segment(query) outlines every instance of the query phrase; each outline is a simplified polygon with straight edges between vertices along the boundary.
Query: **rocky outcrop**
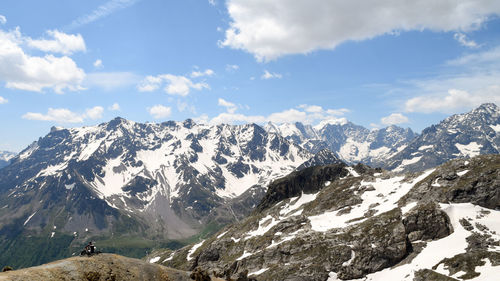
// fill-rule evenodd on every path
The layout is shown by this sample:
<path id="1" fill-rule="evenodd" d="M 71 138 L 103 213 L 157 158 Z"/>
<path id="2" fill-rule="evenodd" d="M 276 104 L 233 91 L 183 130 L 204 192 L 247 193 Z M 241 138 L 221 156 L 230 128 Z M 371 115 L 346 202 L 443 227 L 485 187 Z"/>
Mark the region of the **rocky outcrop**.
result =
<path id="1" fill-rule="evenodd" d="M 500 209 L 500 155 L 484 155 L 468 159 L 454 160 L 436 168 L 436 170 L 423 181 L 414 187 L 404 198 L 404 202 L 419 201 L 434 201 L 442 203 L 463 203 L 470 202 L 486 208 L 495 209 Z"/>
<path id="2" fill-rule="evenodd" d="M 425 240 L 433 240 L 442 238 L 447 236 L 453 232 L 453 228 L 450 222 L 448 215 L 443 211 L 439 207 L 435 202 L 426 202 L 418 205 L 409 212 L 403 220 L 405 231 L 410 241 Z"/>
<path id="3" fill-rule="evenodd" d="M 188 272 L 177 270 L 135 259 L 128 258 L 112 254 L 101 254 L 91 257 L 74 257 L 46 264 L 40 266 L 0 273 L 0 280 L 4 281 L 21 281 L 25 280 L 38 281 L 52 280 L 55 281 L 78 280 L 92 281 L 109 280 L 135 281 L 140 280 L 177 281 L 186 281 L 191 280 Z"/>
<path id="4" fill-rule="evenodd" d="M 347 176 L 349 172 L 345 169 L 346 165 L 343 163 L 317 167 L 312 167 L 291 173 L 291 174 L 283 178 L 276 180 L 269 185 L 267 192 L 263 199 L 257 207 L 257 210 L 261 211 L 285 199 L 297 196 L 303 193 L 314 193 L 324 188 L 326 182 L 330 181 L 331 182 L 340 178 Z"/>

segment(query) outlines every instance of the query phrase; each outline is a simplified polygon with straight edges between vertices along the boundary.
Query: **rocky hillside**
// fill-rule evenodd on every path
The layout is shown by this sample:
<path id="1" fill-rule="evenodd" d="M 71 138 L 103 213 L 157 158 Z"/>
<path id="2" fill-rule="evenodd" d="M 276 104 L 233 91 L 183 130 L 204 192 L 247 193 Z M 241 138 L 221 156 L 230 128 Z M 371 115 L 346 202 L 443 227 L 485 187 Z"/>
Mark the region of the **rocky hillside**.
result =
<path id="1" fill-rule="evenodd" d="M 55 281 L 78 280 L 92 281 L 107 280 L 135 281 L 140 280 L 179 281 L 186 281 L 191 280 L 190 273 L 177 270 L 139 260 L 112 254 L 102 254 L 92 257 L 74 257 L 35 267 L 0 273 L 0 280 L 4 281 L 22 281 L 26 280 L 35 281 L 42 281 L 51 280 Z"/>
<path id="2" fill-rule="evenodd" d="M 500 107 L 494 104 L 484 104 L 468 113 L 454 115 L 447 118 L 438 124 L 424 129 L 420 135 L 412 141 L 398 153 L 391 157 L 386 163 L 385 168 L 396 171 L 420 171 L 434 167 L 455 158 L 472 157 L 484 154 L 496 154 L 500 153 Z"/>
<path id="3" fill-rule="evenodd" d="M 468 159 L 454 160 L 438 167 L 420 173 L 403 175 L 369 168 L 362 165 L 355 167 L 339 165 L 308 168 L 294 173 L 270 185 L 265 198 L 254 213 L 245 220 L 227 227 L 212 237 L 176 251 L 162 250 L 153 253 L 154 262 L 186 270 L 215 271 L 218 276 L 232 277 L 246 275 L 257 280 L 448 280 L 496 280 L 500 273 L 500 155 L 484 155 Z"/>

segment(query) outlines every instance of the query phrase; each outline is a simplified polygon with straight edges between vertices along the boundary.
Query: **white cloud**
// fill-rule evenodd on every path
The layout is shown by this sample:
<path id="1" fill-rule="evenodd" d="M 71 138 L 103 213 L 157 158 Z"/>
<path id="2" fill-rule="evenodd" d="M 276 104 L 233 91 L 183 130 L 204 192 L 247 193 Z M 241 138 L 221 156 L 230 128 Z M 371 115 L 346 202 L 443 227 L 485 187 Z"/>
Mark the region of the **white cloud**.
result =
<path id="1" fill-rule="evenodd" d="M 6 24 L 7 22 L 7 20 L 5 16 L 1 15 L 0 16 L 0 24 Z"/>
<path id="2" fill-rule="evenodd" d="M 216 4 L 216 1 L 214 0 L 208 0 L 209 4 L 213 6 L 217 5 Z"/>
<path id="3" fill-rule="evenodd" d="M 85 117 L 87 117 L 94 120 L 102 118 L 102 115 L 104 111 L 104 108 L 100 106 L 97 106 L 86 110 Z"/>
<path id="4" fill-rule="evenodd" d="M 114 103 L 114 104 L 108 107 L 108 110 L 113 111 L 120 111 L 120 109 L 121 109 L 119 104 L 118 103 Z"/>
<path id="5" fill-rule="evenodd" d="M 149 92 L 154 91 L 160 88 L 162 81 L 162 80 L 161 76 L 148 76 L 142 80 L 137 87 L 140 92 Z"/>
<path id="6" fill-rule="evenodd" d="M 214 71 L 210 69 L 208 69 L 204 71 L 193 71 L 190 76 L 193 78 L 201 77 L 206 76 L 210 76 L 214 75 Z"/>
<path id="7" fill-rule="evenodd" d="M 455 112 L 462 109 L 467 109 L 478 106 L 483 103 L 490 102 L 500 104 L 500 85 L 493 85 L 488 87 L 480 89 L 472 93 L 464 90 L 452 89 L 448 90 L 447 94 L 422 96 L 418 96 L 410 99 L 405 103 L 405 108 L 407 112 L 419 112 L 426 113 L 439 112 L 446 113 Z"/>
<path id="8" fill-rule="evenodd" d="M 306 124 L 313 124 L 325 120 L 337 119 L 337 118 L 350 110 L 344 109 L 328 109 L 326 110 L 319 106 L 311 105 L 301 105 L 296 108 L 288 109 L 283 111 L 272 113 L 266 116 L 260 115 L 247 115 L 228 111 L 217 116 L 206 122 L 213 124 L 218 124 L 225 123 L 229 124 L 238 123 L 263 123 L 267 122 L 280 123 L 287 123 L 302 122 Z M 236 106 L 235 104 L 219 98 L 219 105 L 231 108 L 232 105 Z M 307 109 L 313 109 L 308 113 Z M 321 112 L 317 109 L 321 108 Z M 203 119 L 208 119 L 208 117 Z"/>
<path id="9" fill-rule="evenodd" d="M 171 114 L 171 109 L 172 108 L 161 105 L 156 105 L 148 109 L 148 111 L 151 116 L 156 119 L 159 119 L 169 117 Z"/>
<path id="10" fill-rule="evenodd" d="M 79 34 L 68 34 L 61 32 L 57 30 L 50 30 L 46 33 L 52 39 L 38 39 L 36 40 L 29 38 L 26 39 L 28 46 L 38 49 L 45 52 L 60 53 L 66 55 L 70 55 L 75 52 L 86 51 L 85 43 L 83 37 Z"/>
<path id="11" fill-rule="evenodd" d="M 110 0 L 97 8 L 90 13 L 82 16 L 73 21 L 66 29 L 74 29 L 93 22 L 100 19 L 105 17 L 121 9 L 129 7 L 140 0 Z"/>
<path id="12" fill-rule="evenodd" d="M 0 97 L 0 104 L 4 104 L 8 103 L 8 100 L 5 98 L 1 96 Z"/>
<path id="13" fill-rule="evenodd" d="M 82 123 L 86 119 L 98 119 L 102 118 L 103 108 L 99 106 L 97 106 L 86 110 L 85 113 L 81 114 L 76 113 L 64 108 L 49 108 L 47 114 L 28 112 L 21 117 L 28 120 L 49 121 L 54 121 L 58 123 Z"/>
<path id="14" fill-rule="evenodd" d="M 154 91 L 158 89 L 165 83 L 165 87 L 164 89 L 166 93 L 173 95 L 187 96 L 190 92 L 191 89 L 198 90 L 206 89 L 210 89 L 210 87 L 207 83 L 203 82 L 196 83 L 184 76 L 180 76 L 169 74 L 163 74 L 156 76 L 148 76 L 140 82 L 137 87 L 139 91 L 144 92 L 149 92 Z"/>
<path id="15" fill-rule="evenodd" d="M 86 75 L 86 78 L 83 83 L 86 87 L 98 87 L 108 91 L 128 86 L 134 86 L 141 81 L 141 77 L 133 73 L 129 72 L 94 72 Z"/>
<path id="16" fill-rule="evenodd" d="M 66 90 L 75 91 L 84 89 L 81 84 L 85 76 L 84 71 L 78 67 L 74 61 L 67 56 L 57 57 L 50 54 L 43 56 L 32 56 L 25 53 L 21 46 L 27 39 L 21 35 L 20 28 L 6 32 L 0 29 L 0 80 L 6 81 L 6 87 L 16 89 L 41 92 L 44 88 L 51 88 L 57 93 L 62 93 Z"/>
<path id="17" fill-rule="evenodd" d="M 347 41 L 359 41 L 373 38 L 382 35 L 414 30 L 451 31 L 467 31 L 477 29 L 486 21 L 495 15 L 500 14 L 500 2 L 488 0 L 464 0 L 460 1 L 450 0 L 437 1 L 433 0 L 397 1 L 390 0 L 378 1 L 353 0 L 349 1 L 337 0 L 326 1 L 322 0 L 276 0 L 272 1 L 262 0 L 249 1 L 245 0 L 227 0 L 227 7 L 231 20 L 230 25 L 225 34 L 225 38 L 219 45 L 243 50 L 252 54 L 260 61 L 269 61 L 288 54 L 304 54 L 320 49 L 332 49 Z"/>
<path id="18" fill-rule="evenodd" d="M 455 33 L 454 35 L 454 39 L 458 41 L 461 45 L 470 48 L 476 48 L 480 46 L 474 41 L 472 40 L 469 40 L 465 34 L 461 33 Z"/>
<path id="19" fill-rule="evenodd" d="M 231 64 L 227 64 L 226 67 L 226 71 L 230 72 L 235 71 L 239 69 L 239 65 Z"/>
<path id="20" fill-rule="evenodd" d="M 299 105 L 298 107 L 303 109 L 307 112 L 322 112 L 323 110 L 324 109 L 320 106 L 314 105 L 310 105 L 302 104 L 304 105 Z"/>
<path id="21" fill-rule="evenodd" d="M 221 106 L 225 107 L 228 113 L 233 114 L 231 113 L 235 113 L 238 108 L 235 104 L 225 100 L 221 98 L 219 98 L 218 101 L 218 105 Z"/>
<path id="22" fill-rule="evenodd" d="M 273 78 L 281 79 L 282 77 L 282 75 L 278 73 L 272 73 L 267 70 L 264 70 L 264 72 L 262 76 L 261 75 L 261 79 L 267 80 L 270 79 L 275 79 Z"/>
<path id="23" fill-rule="evenodd" d="M 483 64 L 493 64 L 498 67 L 500 60 L 500 46 L 497 46 L 488 50 L 459 57 L 459 58 L 448 61 L 446 65 L 453 66 L 475 66 Z"/>
<path id="24" fill-rule="evenodd" d="M 101 59 L 97 59 L 93 64 L 95 68 L 99 68 L 103 67 L 103 63 Z"/>
<path id="25" fill-rule="evenodd" d="M 381 118 L 381 123 L 385 125 L 395 125 L 409 122 L 409 120 L 407 117 L 400 113 L 393 113 L 388 116 L 384 117 Z"/>

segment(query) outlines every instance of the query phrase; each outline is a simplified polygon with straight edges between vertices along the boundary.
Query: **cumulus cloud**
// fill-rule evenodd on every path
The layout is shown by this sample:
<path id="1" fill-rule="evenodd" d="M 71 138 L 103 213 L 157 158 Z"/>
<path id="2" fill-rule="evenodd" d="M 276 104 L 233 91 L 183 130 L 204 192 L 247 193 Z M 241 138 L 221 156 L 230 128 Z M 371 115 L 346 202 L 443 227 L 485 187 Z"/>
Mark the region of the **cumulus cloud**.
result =
<path id="1" fill-rule="evenodd" d="M 85 51 L 86 49 L 85 43 L 83 37 L 79 34 L 68 34 L 61 32 L 57 30 L 50 30 L 46 33 L 52 39 L 34 39 L 28 38 L 26 39 L 28 46 L 38 49 L 45 52 L 60 53 L 66 55 L 70 55 L 76 52 Z"/>
<path id="2" fill-rule="evenodd" d="M 85 117 L 87 117 L 90 119 L 98 119 L 102 118 L 103 112 L 104 112 L 104 108 L 100 106 L 97 106 L 86 110 Z"/>
<path id="3" fill-rule="evenodd" d="M 272 113 L 266 116 L 262 115 L 247 115 L 229 111 L 221 114 L 207 121 L 208 123 L 215 124 L 219 124 L 224 123 L 228 124 L 241 123 L 263 123 L 267 122 L 280 123 L 288 123 L 301 122 L 307 124 L 313 124 L 322 121 L 336 119 L 340 116 L 350 111 L 346 109 L 323 109 L 322 107 L 314 105 L 300 105 L 299 107 Z M 235 104 L 222 100 L 224 101 L 219 100 L 220 105 L 225 104 L 230 107 Z"/>
<path id="4" fill-rule="evenodd" d="M 399 124 L 408 123 L 409 121 L 409 119 L 407 117 L 400 113 L 393 113 L 388 116 L 384 117 L 381 118 L 381 123 L 385 125 L 395 125 Z"/>
<path id="5" fill-rule="evenodd" d="M 0 97 L 0 104 L 4 104 L 8 103 L 8 100 L 5 98 L 1 96 Z"/>
<path id="6" fill-rule="evenodd" d="M 193 71 L 190 76 L 193 78 L 201 77 L 206 76 L 210 76 L 214 75 L 215 72 L 212 70 L 210 69 L 208 69 L 204 71 Z"/>
<path id="7" fill-rule="evenodd" d="M 466 35 L 462 33 L 455 33 L 454 36 L 455 40 L 456 40 L 463 46 L 470 48 L 476 48 L 480 46 L 474 41 L 469 39 L 468 39 Z"/>
<path id="8" fill-rule="evenodd" d="M 81 123 L 88 119 L 98 119 L 102 118 L 103 108 L 98 106 L 88 109 L 82 114 L 76 113 L 64 108 L 49 108 L 47 114 L 28 112 L 21 117 L 28 120 L 49 121 L 54 121 L 58 123 Z"/>
<path id="9" fill-rule="evenodd" d="M 103 67 L 103 63 L 101 59 L 97 59 L 93 64 L 95 68 L 99 68 Z"/>
<path id="10" fill-rule="evenodd" d="M 221 98 L 219 98 L 218 101 L 218 105 L 226 108 L 227 112 L 233 114 L 231 113 L 235 113 L 238 108 L 235 104 L 225 100 Z"/>
<path id="11" fill-rule="evenodd" d="M 282 75 L 278 73 L 272 73 L 267 70 L 264 70 L 264 73 L 262 74 L 261 79 L 267 80 L 270 79 L 281 79 L 282 77 Z"/>
<path id="12" fill-rule="evenodd" d="M 206 89 L 210 89 L 210 86 L 204 82 L 200 82 L 196 83 L 184 76 L 180 76 L 169 74 L 164 74 L 156 76 L 148 76 L 140 82 L 137 87 L 139 91 L 144 92 L 149 92 L 157 90 L 165 83 L 164 91 L 169 94 L 173 95 L 186 96 L 189 94 L 191 89 L 198 90 Z"/>
<path id="13" fill-rule="evenodd" d="M 51 54 L 43 56 L 33 56 L 26 53 L 21 47 L 28 39 L 22 36 L 19 28 L 11 31 L 7 31 L 0 30 L 0 80 L 6 81 L 6 87 L 9 88 L 40 92 L 46 88 L 51 88 L 57 93 L 62 93 L 66 90 L 75 91 L 84 89 L 81 84 L 85 76 L 84 71 L 78 67 L 74 61 L 67 56 L 57 57 Z"/>
<path id="14" fill-rule="evenodd" d="M 5 16 L 1 15 L 0 16 L 0 24 L 6 24 L 7 22 L 7 20 Z"/>
<path id="15" fill-rule="evenodd" d="M 121 9 L 129 7 L 141 0 L 112 0 L 105 3 L 98 7 L 90 13 L 82 16 L 73 21 L 66 29 L 74 29 L 93 22 L 105 17 Z"/>
<path id="16" fill-rule="evenodd" d="M 409 99 L 405 104 L 406 111 L 411 112 L 419 112 L 426 113 L 439 112 L 446 113 L 455 112 L 462 109 L 466 109 L 477 106 L 483 103 L 490 102 L 500 104 L 500 85 L 494 85 L 478 90 L 472 93 L 464 90 L 452 89 L 448 90 L 447 94 L 438 95 L 420 96 Z"/>
<path id="17" fill-rule="evenodd" d="M 226 31 L 224 40 L 220 42 L 220 46 L 225 46 L 246 51 L 252 54 L 260 61 L 269 61 L 288 54 L 302 54 L 321 49 L 332 49 L 347 41 L 358 41 L 370 39 L 381 35 L 413 30 L 452 31 L 465 31 L 477 29 L 486 21 L 495 15 L 500 14 L 500 5 L 498 1 L 484 0 L 465 0 L 461 1 L 447 0 L 439 1 L 431 0 L 397 1 L 386 0 L 382 1 L 375 1 L 353 0 L 349 1 L 337 0 L 328 1 L 320 0 L 277 0 L 273 1 L 261 0 L 250 1 L 244 0 L 227 0 L 227 7 L 231 19 L 230 26 Z"/>
<path id="18" fill-rule="evenodd" d="M 156 105 L 148 109 L 148 111 L 151 116 L 156 119 L 160 119 L 169 117 L 171 114 L 171 109 L 172 108 L 161 105 Z"/>
<path id="19" fill-rule="evenodd" d="M 120 105 L 118 103 L 114 103 L 114 104 L 108 107 L 108 110 L 113 111 L 120 111 Z"/>

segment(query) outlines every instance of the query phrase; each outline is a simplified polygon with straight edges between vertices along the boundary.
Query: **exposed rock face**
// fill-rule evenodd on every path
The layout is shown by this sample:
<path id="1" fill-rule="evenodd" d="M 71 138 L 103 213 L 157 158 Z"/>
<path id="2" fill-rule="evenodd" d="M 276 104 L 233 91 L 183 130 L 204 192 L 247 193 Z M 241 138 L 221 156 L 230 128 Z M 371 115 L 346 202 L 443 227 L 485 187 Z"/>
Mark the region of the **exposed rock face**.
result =
<path id="1" fill-rule="evenodd" d="M 476 204 L 489 202 L 479 198 L 495 198 L 496 190 L 487 188 L 476 198 L 477 192 L 472 192 L 468 202 L 452 203 L 443 201 L 460 180 L 468 181 L 467 175 L 476 179 L 476 187 L 495 182 L 500 176 L 500 155 L 474 157 L 468 160 L 456 160 L 435 169 L 417 174 L 397 175 L 360 165 L 353 167 L 334 165 L 304 169 L 272 183 L 260 207 L 246 219 L 222 230 L 213 237 L 174 252 L 161 250 L 155 254 L 165 260 L 163 264 L 185 270 L 214 270 L 216 275 L 234 279 L 242 274 L 258 280 L 345 280 L 364 278 L 372 280 L 455 280 L 456 274 L 463 271 L 466 277 L 489 276 L 491 270 L 481 271 L 481 267 L 494 266 L 500 273 L 500 234 L 497 222 L 500 218 L 500 211 L 483 208 Z M 465 165 L 469 171 L 464 173 Z"/>
<path id="2" fill-rule="evenodd" d="M 285 177 L 272 182 L 269 186 L 266 194 L 257 208 L 259 210 L 263 210 L 285 199 L 297 196 L 303 193 L 313 193 L 322 189 L 327 181 L 331 182 L 340 178 L 348 175 L 348 171 L 345 169 L 346 165 L 342 163 L 318 167 L 312 167 L 304 169 L 300 171 L 296 171 Z"/>
<path id="3" fill-rule="evenodd" d="M 56 281 L 71 280 L 84 280 L 88 281 L 111 280 L 135 281 L 140 280 L 177 281 L 186 281 L 191 280 L 189 273 L 169 268 L 155 264 L 151 264 L 141 260 L 133 259 L 111 254 L 101 254 L 93 257 L 75 257 L 66 259 L 35 267 L 0 273 L 0 280 L 11 281 L 22 281 L 26 280 L 37 281 L 41 281 L 52 280 Z"/>
<path id="4" fill-rule="evenodd" d="M 447 214 L 439 208 L 439 205 L 434 202 L 425 202 L 419 205 L 418 205 L 409 212 L 403 220 L 403 225 L 404 223 L 406 233 L 410 241 L 425 240 L 433 240 L 442 238 L 448 236 L 453 232 L 453 228 L 450 222 L 450 220 Z"/>

